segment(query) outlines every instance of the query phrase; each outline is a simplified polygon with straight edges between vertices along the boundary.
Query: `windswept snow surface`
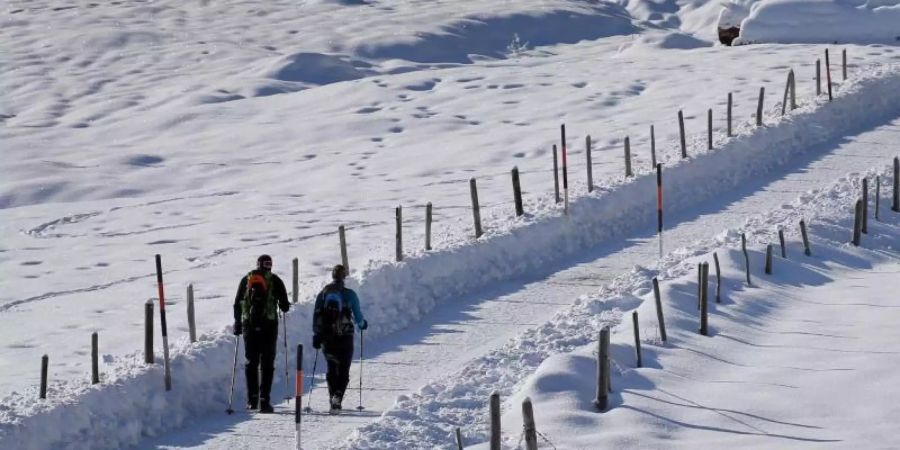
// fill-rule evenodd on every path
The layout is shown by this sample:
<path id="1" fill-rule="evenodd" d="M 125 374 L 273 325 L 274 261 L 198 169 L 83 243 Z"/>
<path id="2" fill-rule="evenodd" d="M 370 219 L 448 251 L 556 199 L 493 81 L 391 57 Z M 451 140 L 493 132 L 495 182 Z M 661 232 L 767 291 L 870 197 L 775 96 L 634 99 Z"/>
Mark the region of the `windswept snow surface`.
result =
<path id="1" fill-rule="evenodd" d="M 447 326 L 447 316 L 429 314 L 462 298 L 477 310 L 482 344 L 452 360 L 455 368 L 513 336 L 577 296 L 585 287 L 568 290 L 565 302 L 521 308 L 537 319 L 486 329 L 492 315 L 508 315 L 485 290 L 518 277 L 534 280 L 565 268 L 566 257 L 634 230 L 635 223 L 650 222 L 650 210 L 628 210 L 627 201 L 652 205 L 648 127 L 656 123 L 657 150 L 675 192 L 715 164 L 734 167 L 717 182 L 726 187 L 775 170 L 786 155 L 896 118 L 897 75 L 888 65 L 900 57 L 891 46 L 850 46 L 852 81 L 838 86 L 833 105 L 809 98 L 819 46 L 719 48 L 690 28 L 716 19 L 719 10 L 700 0 L 653 18 L 632 16 L 634 9 L 606 3 L 550 1 L 511 2 L 498 12 L 495 2 L 429 2 L 428 9 L 407 2 L 269 2 L 259 7 L 231 1 L 190 4 L 161 1 L 106 4 L 16 2 L 4 9 L 0 36 L 11 50 L 0 55 L 0 65 L 11 68 L 0 79 L 0 149 L 13 156 L 0 161 L 0 272 L 0 447 L 126 447 L 223 408 L 233 347 L 228 331 L 234 287 L 260 252 L 275 255 L 276 271 L 289 280 L 289 259 L 300 257 L 299 305 L 288 317 L 290 342 L 309 342 L 309 301 L 338 257 L 336 227 L 347 224 L 352 271 L 373 326 L 368 337 L 386 342 L 378 351 L 390 356 L 393 342 L 421 338 L 411 326 L 424 318 L 423 334 Z M 140 355 L 143 302 L 155 299 L 153 253 L 163 254 L 176 390 L 166 395 L 161 388 L 161 366 L 144 367 Z M 568 124 L 573 218 L 566 222 L 551 198 L 550 151 L 562 122 Z M 691 155 L 705 152 L 705 110 L 715 108 L 716 148 L 735 156 L 757 149 L 762 158 L 749 167 L 715 154 L 678 165 L 676 109 L 685 109 Z M 783 121 L 774 118 L 788 61 L 798 74 L 801 109 Z M 468 177 L 477 177 L 488 236 L 473 242 L 468 205 Z M 507 170 L 516 164 L 522 171 L 528 215 L 513 221 Z M 200 343 L 187 344 L 184 293 L 187 283 L 195 283 Z M 406 262 L 392 264 L 393 206 L 404 205 Z M 102 386 L 88 386 L 90 332 L 100 331 Z M 435 204 L 435 253 L 421 252 L 423 205 Z M 585 196 L 583 143 L 593 133 L 595 194 Z M 622 183 L 621 141 L 630 134 L 638 180 Z M 737 139 L 726 144 L 723 134 L 725 93 L 734 92 Z M 766 114 L 771 130 L 751 131 L 758 86 L 767 86 Z M 50 399 L 36 402 L 39 357 L 50 354 Z M 424 383 L 440 369 L 403 382 Z M 392 341 L 385 337 L 405 328 L 410 334 Z M 564 275 L 577 281 L 595 268 Z M 377 401 L 391 403 L 395 391 L 388 390 Z M 692 202 L 712 194 L 699 188 Z M 692 207 L 669 200 L 672 209 Z"/>

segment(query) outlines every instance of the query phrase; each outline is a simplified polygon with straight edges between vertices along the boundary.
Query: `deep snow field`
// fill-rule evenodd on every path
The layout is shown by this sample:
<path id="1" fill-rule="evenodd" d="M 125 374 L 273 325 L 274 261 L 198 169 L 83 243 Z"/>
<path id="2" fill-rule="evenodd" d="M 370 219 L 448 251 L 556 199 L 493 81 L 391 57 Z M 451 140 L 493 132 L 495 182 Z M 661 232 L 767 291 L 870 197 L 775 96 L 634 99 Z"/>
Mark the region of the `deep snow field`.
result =
<path id="1" fill-rule="evenodd" d="M 45 448 L 187 447 L 198 444 L 196 436 L 156 443 L 153 438 L 220 411 L 233 343 L 228 335 L 235 286 L 261 253 L 273 254 L 276 272 L 290 283 L 290 259 L 300 258 L 300 302 L 288 318 L 291 345 L 309 342 L 309 300 L 325 282 L 329 267 L 339 261 L 337 227 L 347 226 L 351 270 L 381 352 L 402 351 L 410 325 L 444 326 L 450 304 L 501 283 L 540 280 L 572 265 L 566 258 L 618 237 L 651 236 L 654 229 L 649 127 L 654 124 L 658 157 L 674 175 L 673 212 L 685 212 L 717 197 L 712 187 L 729 188 L 789 171 L 778 166 L 810 148 L 828 155 L 841 139 L 865 148 L 859 133 L 877 128 L 878 159 L 834 173 L 817 172 L 808 189 L 824 189 L 849 172 L 881 171 L 896 150 L 900 48 L 883 43 L 720 46 L 715 43 L 716 1 L 527 1 L 111 2 L 10 2 L 1 9 L 0 107 L 0 251 L 0 447 Z M 462 351 L 459 359 L 382 392 L 378 412 L 405 405 L 392 400 L 485 355 L 567 307 L 624 272 L 611 270 L 597 285 L 521 313 L 529 317 L 495 332 L 461 337 L 482 345 Z M 540 385 L 547 372 L 571 374 L 588 356 L 576 341 L 530 360 L 503 388 L 564 409 L 590 404 L 568 384 Z M 147 371 L 141 361 L 143 303 L 156 298 L 153 255 L 163 257 L 170 334 L 174 339 L 176 391 L 164 397 L 158 367 Z M 896 229 L 873 229 L 881 255 L 855 259 L 835 242 L 829 253 L 842 263 L 827 269 L 835 281 L 816 287 L 840 300 L 849 270 L 896 271 Z M 566 123 L 573 214 L 568 223 L 553 200 L 552 152 Z M 402 438 L 377 428 L 393 426 L 389 416 L 352 438 L 359 448 L 384 448 L 444 437 L 440 425 L 424 438 L 414 429 Z M 836 102 L 815 96 L 815 62 L 830 48 Z M 90 333 L 99 331 L 105 388 L 88 387 Z M 200 344 L 188 344 L 184 291 L 189 282 L 195 286 Z M 473 240 L 468 179 L 476 177 L 487 236 Z M 508 170 L 520 168 L 528 215 L 514 220 Z M 781 95 L 789 69 L 796 72 L 799 110 L 781 120 Z M 403 205 L 406 263 L 393 263 L 394 207 Z M 336 445 L 355 428 L 378 419 L 377 414 L 337 429 L 323 422 L 321 446 Z M 618 422 L 625 434 L 645 425 L 660 437 L 673 424 L 640 425 L 640 418 L 610 414 L 590 420 Z M 51 355 L 51 399 L 35 402 L 42 354 Z M 434 204 L 434 252 L 423 254 L 424 204 Z M 679 161 L 677 110 L 684 110 L 692 161 Z M 728 221 L 708 225 L 710 235 L 674 238 L 668 252 L 736 226 Z M 792 267 L 791 276 L 772 283 L 790 283 L 797 299 L 815 295 L 799 288 L 809 267 Z M 553 435 L 583 434 L 577 418 L 553 417 Z M 637 180 L 623 183 L 623 137 L 629 136 Z M 585 136 L 591 135 L 595 193 L 586 194 Z M 653 364 L 692 364 L 672 348 L 652 352 Z M 734 94 L 735 139 L 725 139 L 725 105 L 729 91 Z M 618 381 L 635 390 L 646 389 L 645 374 L 623 371 Z M 765 87 L 765 130 L 753 128 L 759 87 Z M 744 441 L 719 443 L 688 435 L 684 444 L 754 446 L 752 435 Z M 713 108 L 714 150 L 707 155 L 705 130 L 707 108 Z M 237 423 L 210 425 L 228 448 Z M 747 206 L 746 217 L 779 208 L 781 200 Z M 766 295 L 734 287 L 736 306 Z M 523 381 L 550 353 L 575 352 L 549 361 L 528 383 Z M 869 351 L 890 339 L 885 333 L 858 344 Z M 841 80 L 840 50 L 848 53 L 850 81 Z M 897 277 L 869 275 L 863 284 L 896 283 Z M 603 435 L 611 446 L 650 445 Z M 720 180 L 698 181 L 713 168 L 726 169 Z M 568 448 L 591 448 L 573 435 Z M 468 412 L 458 425 L 485 418 Z M 641 302 L 610 302 L 627 311 Z M 685 334 L 673 346 L 695 345 Z M 866 290 L 867 303 L 885 302 Z M 827 217 L 845 222 L 844 209 Z M 814 393 L 826 383 L 807 380 Z M 618 405 L 635 400 L 622 393 Z"/>

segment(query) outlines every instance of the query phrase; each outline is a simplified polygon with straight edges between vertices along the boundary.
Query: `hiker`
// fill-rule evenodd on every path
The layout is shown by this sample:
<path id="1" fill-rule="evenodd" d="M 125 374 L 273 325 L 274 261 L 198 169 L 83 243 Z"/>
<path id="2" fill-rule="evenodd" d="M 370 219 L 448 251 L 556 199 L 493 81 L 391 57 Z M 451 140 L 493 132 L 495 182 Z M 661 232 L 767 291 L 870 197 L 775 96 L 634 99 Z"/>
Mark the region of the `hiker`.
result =
<path id="1" fill-rule="evenodd" d="M 327 362 L 327 373 L 326 377 L 330 402 L 330 412 L 335 413 L 340 410 L 344 394 L 349 381 L 349 372 L 354 350 L 354 321 L 359 330 L 366 330 L 368 325 L 362 314 L 358 297 L 354 291 L 344 286 L 344 280 L 347 274 L 346 268 L 339 264 L 332 269 L 332 282 L 323 288 L 316 298 L 313 319 L 313 347 L 317 350 L 321 348 Z"/>
<path id="2" fill-rule="evenodd" d="M 244 335 L 246 364 L 245 370 L 248 398 L 247 409 L 254 410 L 258 408 L 261 413 L 273 413 L 270 399 L 270 393 L 273 380 L 278 334 L 278 307 L 283 312 L 288 312 L 290 306 L 284 284 L 280 278 L 272 272 L 272 257 L 264 254 L 257 258 L 257 267 L 241 279 L 234 302 L 234 335 Z M 260 383 L 260 369 L 262 374 Z"/>

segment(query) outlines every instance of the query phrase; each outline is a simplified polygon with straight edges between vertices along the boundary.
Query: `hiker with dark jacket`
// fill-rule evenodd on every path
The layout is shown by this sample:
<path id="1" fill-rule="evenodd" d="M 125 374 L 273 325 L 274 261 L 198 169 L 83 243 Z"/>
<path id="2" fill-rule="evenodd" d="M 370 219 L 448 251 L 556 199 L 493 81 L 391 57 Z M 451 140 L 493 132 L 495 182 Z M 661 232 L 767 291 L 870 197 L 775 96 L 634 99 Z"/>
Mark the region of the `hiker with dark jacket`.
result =
<path id="1" fill-rule="evenodd" d="M 272 258 L 268 255 L 260 255 L 257 261 L 257 267 L 241 279 L 234 302 L 234 335 L 244 335 L 246 364 L 245 370 L 248 398 L 247 408 L 251 410 L 259 409 L 262 414 L 274 412 L 269 398 L 273 380 L 278 334 L 278 309 L 286 313 L 290 307 L 284 284 L 280 278 L 272 272 Z"/>
<path id="2" fill-rule="evenodd" d="M 336 265 L 332 271 L 332 281 L 317 295 L 313 317 L 313 347 L 317 350 L 321 348 L 327 362 L 327 373 L 326 378 L 328 387 L 331 411 L 333 413 L 341 409 L 342 400 L 349 381 L 349 372 L 354 350 L 354 323 L 361 330 L 367 329 L 368 325 L 361 312 L 359 298 L 354 291 L 344 286 L 344 280 L 347 274 L 344 265 Z"/>

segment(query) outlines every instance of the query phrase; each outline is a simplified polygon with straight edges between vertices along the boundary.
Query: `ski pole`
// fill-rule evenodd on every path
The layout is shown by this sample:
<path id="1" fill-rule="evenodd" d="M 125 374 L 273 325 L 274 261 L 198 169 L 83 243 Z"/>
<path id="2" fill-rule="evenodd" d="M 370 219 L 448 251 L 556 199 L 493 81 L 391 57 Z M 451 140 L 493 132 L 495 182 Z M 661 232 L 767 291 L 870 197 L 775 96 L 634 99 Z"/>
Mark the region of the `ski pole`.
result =
<path id="1" fill-rule="evenodd" d="M 359 363 L 360 367 L 359 394 L 359 405 L 357 408 L 357 410 L 361 411 L 365 409 L 362 404 L 363 370 L 363 362 L 364 340 L 364 330 L 360 330 L 360 354 Z"/>
<path id="2" fill-rule="evenodd" d="M 235 345 L 234 360 L 231 381 L 231 385 L 229 397 L 229 402 L 228 407 L 225 412 L 230 415 L 234 413 L 233 406 L 233 397 L 235 382 L 237 361 L 238 357 L 238 353 L 240 338 L 240 336 L 235 336 Z"/>
<path id="3" fill-rule="evenodd" d="M 319 353 L 319 349 L 316 349 L 316 351 L 314 359 L 314 363 L 311 382 L 310 392 L 308 401 L 304 411 L 308 413 L 312 413 L 311 402 L 311 396 L 313 392 L 315 383 L 315 379 L 317 363 Z"/>
<path id="4" fill-rule="evenodd" d="M 303 344 L 298 344 L 296 352 L 297 365 L 296 368 L 295 391 L 295 420 L 296 442 L 296 449 L 300 450 L 302 438 L 301 432 L 302 416 L 301 412 L 302 408 L 303 376 Z"/>
<path id="5" fill-rule="evenodd" d="M 289 403 L 291 398 L 289 394 L 290 393 L 289 386 L 289 379 L 288 358 L 287 335 L 286 318 L 286 314 L 282 311 L 283 335 L 284 363 L 284 368 L 285 374 L 284 378 L 285 388 L 285 395 L 284 399 Z"/>

